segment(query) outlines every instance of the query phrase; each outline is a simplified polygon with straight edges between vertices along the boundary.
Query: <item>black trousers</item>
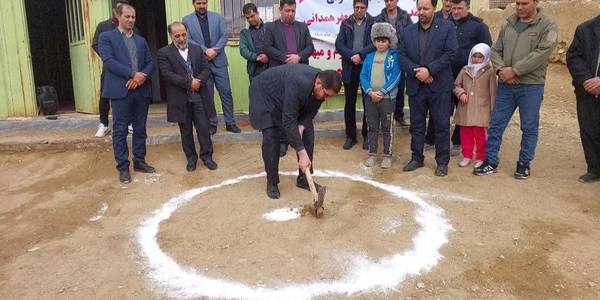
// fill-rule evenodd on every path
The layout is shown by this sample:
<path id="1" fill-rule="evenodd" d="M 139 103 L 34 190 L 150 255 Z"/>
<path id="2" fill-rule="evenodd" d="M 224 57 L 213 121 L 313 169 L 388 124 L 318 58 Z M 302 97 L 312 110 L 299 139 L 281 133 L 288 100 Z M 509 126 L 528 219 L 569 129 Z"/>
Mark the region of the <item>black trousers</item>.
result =
<path id="1" fill-rule="evenodd" d="M 110 100 L 109 98 L 104 98 L 102 96 L 99 102 L 99 117 L 100 121 L 104 126 L 108 127 L 109 123 Z M 104 79 L 104 70 L 101 75 L 101 81 L 100 85 L 101 89 L 102 89 L 103 85 Z M 100 93 L 102 94 L 102 90 L 101 90 Z"/>
<path id="2" fill-rule="evenodd" d="M 356 139 L 357 135 L 356 116 L 356 106 L 358 91 L 360 84 L 360 75 L 361 67 L 353 67 L 351 75 L 351 80 L 348 82 L 344 82 L 345 104 L 344 108 L 345 126 L 346 137 Z M 361 133 L 363 137 L 367 137 L 367 124 L 365 115 L 363 112 L 362 126 Z M 363 100 L 363 108 L 364 106 L 364 99 L 362 96 Z"/>
<path id="3" fill-rule="evenodd" d="M 103 125 L 108 127 L 109 123 L 110 100 L 109 98 L 108 98 L 101 98 L 99 102 L 99 117 L 100 121 Z"/>
<path id="4" fill-rule="evenodd" d="M 278 127 L 270 127 L 262 130 L 262 156 L 265 168 L 265 172 L 267 173 L 267 183 L 277 185 L 279 182 L 279 169 L 280 149 L 279 147 L 281 138 L 280 135 L 283 130 Z M 313 161 L 314 139 L 315 138 L 313 125 L 305 128 L 302 137 L 303 144 L 311 162 Z M 303 172 L 299 169 L 299 176 L 304 176 Z M 312 171 L 312 164 L 311 166 L 311 173 Z"/>
<path id="5" fill-rule="evenodd" d="M 595 174 L 600 175 L 600 99 L 588 94 L 583 95 L 580 93 L 576 93 L 578 119 L 580 130 L 580 134 L 585 158 L 587 165 L 587 171 Z"/>
<path id="6" fill-rule="evenodd" d="M 451 92 L 433 92 L 426 88 L 418 89 L 417 94 L 410 97 L 409 101 L 411 109 L 410 118 L 411 147 L 412 155 L 412 159 L 420 162 L 424 161 L 423 149 L 424 147 L 426 127 L 426 118 L 428 111 L 431 117 L 430 120 L 434 122 L 435 130 L 434 134 L 435 138 L 436 156 L 436 161 L 438 165 L 448 165 L 449 159 L 449 132 L 450 124 L 449 120 L 450 116 L 451 106 L 450 100 Z"/>
<path id="7" fill-rule="evenodd" d="M 195 128 L 198 141 L 200 145 L 200 159 L 204 161 L 212 159 L 213 147 L 209 129 L 209 121 L 206 115 L 203 102 L 187 102 L 187 114 L 185 122 L 181 123 L 178 123 L 180 131 L 183 151 L 188 161 L 197 161 L 198 157 L 193 135 L 193 129 Z"/>
<path id="8" fill-rule="evenodd" d="M 431 112 L 429 115 L 429 121 L 427 124 L 427 130 L 425 139 L 425 143 L 432 145 L 435 144 L 435 133 L 434 135 L 435 129 L 434 122 L 432 121 Z M 460 134 L 460 130 L 458 125 L 455 126 L 451 139 L 453 145 L 461 145 Z M 452 115 L 458 104 L 458 100 L 452 92 L 451 96 L 453 105 L 452 104 L 450 115 Z"/>

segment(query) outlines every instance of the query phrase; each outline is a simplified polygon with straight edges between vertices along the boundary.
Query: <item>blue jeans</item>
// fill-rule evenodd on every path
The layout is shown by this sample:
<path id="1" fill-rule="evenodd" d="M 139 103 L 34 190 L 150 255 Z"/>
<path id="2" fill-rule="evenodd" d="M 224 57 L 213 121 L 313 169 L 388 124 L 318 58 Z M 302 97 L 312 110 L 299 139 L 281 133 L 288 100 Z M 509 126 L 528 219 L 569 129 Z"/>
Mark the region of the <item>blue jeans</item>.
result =
<path id="1" fill-rule="evenodd" d="M 539 127 L 539 114 L 543 98 L 544 88 L 544 84 L 522 84 L 512 85 L 499 83 L 498 86 L 490 123 L 488 131 L 487 151 L 487 161 L 492 164 L 499 165 L 499 151 L 502 140 L 502 136 L 517 106 L 519 109 L 522 135 L 519 156 L 519 162 L 527 164 L 534 159 L 535 151 L 538 139 Z"/>

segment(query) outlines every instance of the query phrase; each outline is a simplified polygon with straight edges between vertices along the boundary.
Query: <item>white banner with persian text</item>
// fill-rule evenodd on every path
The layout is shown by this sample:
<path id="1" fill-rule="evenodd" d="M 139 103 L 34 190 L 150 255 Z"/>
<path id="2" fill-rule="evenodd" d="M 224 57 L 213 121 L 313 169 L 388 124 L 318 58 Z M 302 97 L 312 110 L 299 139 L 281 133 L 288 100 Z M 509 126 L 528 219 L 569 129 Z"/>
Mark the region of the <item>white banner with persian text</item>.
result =
<path id="1" fill-rule="evenodd" d="M 310 60 L 310 65 L 323 69 L 328 69 L 341 70 L 341 57 L 335 49 L 335 40 L 340 28 L 341 22 L 349 17 L 353 12 L 352 0 L 299 0 L 297 2 L 296 20 L 307 24 L 314 42 L 315 50 Z M 410 13 L 414 21 L 416 21 L 416 4 L 415 0 L 398 0 L 398 6 Z M 371 0 L 369 3 L 368 12 L 373 16 L 378 16 L 385 5 L 384 0 Z"/>

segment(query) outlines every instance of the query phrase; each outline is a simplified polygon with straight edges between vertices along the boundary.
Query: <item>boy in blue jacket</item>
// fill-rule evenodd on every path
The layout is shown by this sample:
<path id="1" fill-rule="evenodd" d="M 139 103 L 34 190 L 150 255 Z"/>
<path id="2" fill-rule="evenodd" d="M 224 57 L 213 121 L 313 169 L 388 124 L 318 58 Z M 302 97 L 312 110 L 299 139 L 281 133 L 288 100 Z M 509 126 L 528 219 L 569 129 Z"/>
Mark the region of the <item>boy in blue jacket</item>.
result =
<path id="1" fill-rule="evenodd" d="M 367 167 L 372 167 L 376 164 L 377 158 L 378 141 L 379 131 L 381 130 L 383 134 L 383 159 L 381 163 L 381 168 L 390 168 L 392 165 L 392 126 L 395 104 L 401 73 L 398 57 L 397 46 L 397 37 L 395 29 L 389 23 L 377 23 L 372 26 L 371 35 L 376 51 L 369 53 L 364 61 L 360 76 L 360 82 L 362 87 L 364 100 L 366 118 L 368 127 L 369 158 L 363 163 Z"/>

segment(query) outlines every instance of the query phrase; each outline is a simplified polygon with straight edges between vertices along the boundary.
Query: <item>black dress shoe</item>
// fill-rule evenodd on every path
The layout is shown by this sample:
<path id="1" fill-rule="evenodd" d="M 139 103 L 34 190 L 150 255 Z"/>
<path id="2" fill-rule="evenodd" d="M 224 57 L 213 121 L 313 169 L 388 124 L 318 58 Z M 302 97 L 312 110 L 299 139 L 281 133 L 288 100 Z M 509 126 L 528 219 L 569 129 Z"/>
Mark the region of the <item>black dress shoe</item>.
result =
<path id="1" fill-rule="evenodd" d="M 189 172 L 195 171 L 196 170 L 197 162 L 198 161 L 192 160 L 188 160 L 186 167 L 186 170 Z"/>
<path id="2" fill-rule="evenodd" d="M 155 173 L 155 168 L 151 166 L 144 161 L 140 161 L 138 162 L 134 162 L 134 169 L 136 172 L 149 173 Z"/>
<path id="3" fill-rule="evenodd" d="M 214 160 L 210 159 L 206 159 L 208 160 L 204 160 L 203 163 L 209 170 L 216 170 L 218 167 L 217 163 Z"/>
<path id="4" fill-rule="evenodd" d="M 356 138 L 347 138 L 344 144 L 343 145 L 343 149 L 348 150 L 352 148 L 355 144 L 357 144 Z"/>
<path id="5" fill-rule="evenodd" d="M 405 172 L 408 172 L 413 171 L 424 166 L 424 164 L 425 163 L 414 160 L 412 160 L 406 164 L 403 168 L 404 173 Z"/>
<path id="6" fill-rule="evenodd" d="M 226 125 L 226 130 L 233 133 L 240 133 L 241 131 L 241 129 L 235 124 L 230 124 Z"/>
<path id="7" fill-rule="evenodd" d="M 600 175 L 590 172 L 580 176 L 578 179 L 578 181 L 584 183 L 588 183 L 600 180 Z"/>
<path id="8" fill-rule="evenodd" d="M 284 157 L 287 153 L 288 148 L 288 144 L 286 143 L 280 143 L 280 157 Z"/>
<path id="9" fill-rule="evenodd" d="M 362 149 L 364 150 L 368 150 L 369 148 L 368 138 L 367 140 L 366 136 L 363 140 Z"/>
<path id="10" fill-rule="evenodd" d="M 217 130 L 217 126 L 215 125 L 210 125 L 209 127 L 209 131 L 211 135 L 212 135 L 216 134 Z"/>
<path id="11" fill-rule="evenodd" d="M 121 183 L 128 184 L 131 182 L 131 178 L 129 170 L 129 168 L 125 169 L 118 170 L 119 172 L 119 179 Z"/>
<path id="12" fill-rule="evenodd" d="M 266 187 L 267 196 L 272 199 L 278 199 L 280 196 L 280 192 L 277 185 L 275 184 L 271 184 L 267 183 L 267 189 Z"/>
<path id="13" fill-rule="evenodd" d="M 448 173 L 448 166 L 446 165 L 438 165 L 436 168 L 435 172 L 435 176 L 443 177 L 447 175 Z"/>

